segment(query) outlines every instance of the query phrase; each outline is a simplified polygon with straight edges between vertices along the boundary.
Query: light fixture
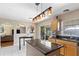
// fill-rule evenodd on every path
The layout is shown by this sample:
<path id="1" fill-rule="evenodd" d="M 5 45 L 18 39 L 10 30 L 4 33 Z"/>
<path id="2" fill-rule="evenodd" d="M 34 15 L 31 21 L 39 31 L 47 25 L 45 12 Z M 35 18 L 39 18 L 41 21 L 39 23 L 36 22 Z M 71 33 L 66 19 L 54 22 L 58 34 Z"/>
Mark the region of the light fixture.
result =
<path id="1" fill-rule="evenodd" d="M 35 3 L 36 7 L 37 6 L 41 3 Z"/>
<path id="2" fill-rule="evenodd" d="M 40 21 L 45 19 L 43 18 L 45 18 L 52 14 L 52 7 L 50 7 L 48 8 L 35 17 L 33 19 L 34 22 Z M 40 4 L 35 4 L 38 5 Z"/>
<path id="3" fill-rule="evenodd" d="M 48 15 L 51 15 L 52 13 L 52 9 L 50 7 L 48 10 Z"/>
<path id="4" fill-rule="evenodd" d="M 35 4 L 37 8 L 36 9 L 38 14 L 38 7 L 40 3 L 35 3 Z"/>

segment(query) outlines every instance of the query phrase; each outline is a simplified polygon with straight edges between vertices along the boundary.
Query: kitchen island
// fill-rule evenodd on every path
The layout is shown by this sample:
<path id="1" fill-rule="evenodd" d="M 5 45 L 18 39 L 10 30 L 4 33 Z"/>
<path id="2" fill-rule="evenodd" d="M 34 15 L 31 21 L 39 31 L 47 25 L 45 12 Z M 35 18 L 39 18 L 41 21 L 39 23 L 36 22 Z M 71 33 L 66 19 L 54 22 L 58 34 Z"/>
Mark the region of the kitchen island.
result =
<path id="1" fill-rule="evenodd" d="M 26 40 L 27 44 L 26 43 L 27 49 L 26 48 L 27 52 L 27 55 L 31 56 L 29 55 L 36 56 L 46 56 L 44 55 L 48 56 L 52 56 L 56 55 L 59 56 L 60 54 L 60 48 L 64 47 L 62 46 L 64 45 L 61 45 L 49 42 L 50 41 L 44 41 L 36 39 L 37 40 Z"/>

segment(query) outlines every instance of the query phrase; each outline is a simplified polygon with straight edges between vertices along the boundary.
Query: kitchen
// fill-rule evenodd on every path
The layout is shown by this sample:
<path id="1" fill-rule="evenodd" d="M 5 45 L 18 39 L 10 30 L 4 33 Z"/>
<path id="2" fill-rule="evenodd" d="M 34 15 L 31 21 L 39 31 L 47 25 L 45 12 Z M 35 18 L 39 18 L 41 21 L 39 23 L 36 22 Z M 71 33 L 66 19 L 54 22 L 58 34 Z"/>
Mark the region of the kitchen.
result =
<path id="1" fill-rule="evenodd" d="M 12 54 L 16 55 L 14 51 L 16 50 L 16 54 L 18 52 L 17 56 L 18 54 L 19 56 L 20 52 L 25 53 L 24 55 L 29 56 L 79 56 L 79 4 L 74 4 L 76 3 L 72 4 L 74 3 L 68 4 L 64 3 L 60 4 L 49 3 L 47 4 L 48 3 L 43 4 L 39 3 L 34 3 L 32 4 L 0 4 L 4 6 L 5 7 L 1 9 L 3 10 L 5 8 L 6 10 L 6 5 L 10 7 L 11 9 L 18 8 L 16 9 L 21 8 L 17 6 L 22 5 L 22 6 L 20 7 L 24 8 L 26 7 L 21 7 L 24 5 L 24 6 L 27 5 L 27 6 L 30 5 L 30 7 L 32 7 L 36 6 L 40 7 L 38 11 L 42 9 L 43 9 L 43 10 L 36 14 L 35 15 L 37 16 L 33 17 L 32 21 L 28 20 L 26 21 L 24 18 L 24 22 L 21 18 L 21 21 L 18 21 L 20 18 L 16 21 L 17 20 L 11 20 L 7 19 L 9 20 L 2 18 L 0 18 L 1 19 L 0 22 L 1 24 L 0 29 L 1 39 L 0 39 L 1 44 L 0 43 L 1 48 L 0 52 L 2 52 L 1 55 L 4 55 L 5 53 L 4 51 L 6 51 L 6 55 L 7 55 L 8 50 L 7 52 L 8 48 L 13 47 L 9 50 L 12 52 L 8 53 L 11 55 Z M 26 9 L 24 13 L 24 15 L 23 15 L 19 15 L 22 16 L 26 15 L 24 16 L 26 17 L 27 14 L 25 15 Z M 31 40 L 26 39 L 28 38 L 32 38 L 31 39 Z M 46 7 L 43 7 L 41 8 L 40 6 L 44 6 Z M 32 9 L 27 8 L 25 8 L 30 10 Z M 32 33 L 32 36 L 30 37 L 29 34 L 31 35 Z M 9 41 L 7 43 L 5 40 Z M 14 7 L 10 6 L 13 5 Z M 2 41 L 4 41 L 6 42 L 1 42 Z M 58 8 L 58 9 L 56 8 L 57 6 Z M 22 12 L 24 10 L 23 8 Z M 35 8 L 34 11 L 36 11 Z M 29 14 L 29 15 L 31 15 L 31 13 Z M 14 16 L 16 16 L 15 13 Z M 17 5 L 16 7 L 14 6 Z M 15 12 L 14 9 L 13 11 Z M 6 47 L 7 49 L 5 49 Z M 46 6 L 45 5 L 48 5 Z M 17 13 L 18 15 L 18 12 Z M 9 37 L 6 37 L 7 36 Z M 26 50 L 23 50 L 24 49 Z"/>
<path id="2" fill-rule="evenodd" d="M 48 20 L 46 19 L 41 22 L 37 23 L 36 22 L 36 26 L 35 31 L 36 29 L 35 33 L 36 31 L 35 35 L 36 34 L 35 38 L 38 39 L 40 39 L 40 41 L 44 41 L 42 42 L 46 44 L 46 41 L 50 41 L 49 42 L 61 45 L 63 45 L 63 47 L 59 49 L 60 51 L 60 56 L 79 56 L 79 32 L 78 34 L 79 30 L 79 25 L 78 27 L 79 23 L 79 15 L 78 17 L 79 13 L 79 9 L 74 10 L 66 9 L 62 11 L 64 12 L 58 15 L 53 17 L 51 16 L 50 15 L 48 19 L 50 20 Z M 50 35 L 46 34 L 46 30 L 45 30 L 47 27 L 51 29 L 47 30 L 51 33 L 49 34 Z M 45 35 L 48 35 L 48 38 L 46 38 L 47 36 Z M 57 53 L 56 51 L 55 55 Z M 42 30 L 42 32 L 40 31 Z M 41 28 L 42 26 L 42 29 Z"/>

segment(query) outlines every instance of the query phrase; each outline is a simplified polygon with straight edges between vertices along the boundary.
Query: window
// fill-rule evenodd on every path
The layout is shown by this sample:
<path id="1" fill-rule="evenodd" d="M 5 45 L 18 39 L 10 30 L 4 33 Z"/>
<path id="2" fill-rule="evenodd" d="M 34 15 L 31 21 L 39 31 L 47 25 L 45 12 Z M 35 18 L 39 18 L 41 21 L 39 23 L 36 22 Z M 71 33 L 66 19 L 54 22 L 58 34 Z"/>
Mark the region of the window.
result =
<path id="1" fill-rule="evenodd" d="M 76 35 L 74 36 L 79 36 L 79 25 L 75 25 L 66 27 L 65 26 L 64 33 L 68 35 L 74 35 L 72 36 Z"/>

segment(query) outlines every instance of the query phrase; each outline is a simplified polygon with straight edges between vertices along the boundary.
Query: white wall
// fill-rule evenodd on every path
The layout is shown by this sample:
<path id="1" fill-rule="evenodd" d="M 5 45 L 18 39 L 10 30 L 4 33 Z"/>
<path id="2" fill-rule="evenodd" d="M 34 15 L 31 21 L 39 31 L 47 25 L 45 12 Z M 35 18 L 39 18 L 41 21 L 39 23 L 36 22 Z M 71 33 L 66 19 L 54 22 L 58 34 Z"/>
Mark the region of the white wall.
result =
<path id="1" fill-rule="evenodd" d="M 18 44 L 19 40 L 18 42 L 19 38 L 19 36 L 26 36 L 26 35 L 31 24 L 31 22 L 21 22 L 23 21 L 19 22 L 21 21 L 16 21 L 5 19 L 0 18 L 0 25 L 4 26 L 4 33 L 0 33 L 0 35 L 4 35 L 6 33 L 7 34 L 11 34 L 13 28 L 14 30 L 14 45 L 18 45 L 19 43 Z M 26 33 L 24 34 L 16 34 L 16 31 L 21 25 L 26 27 Z"/>
<path id="2" fill-rule="evenodd" d="M 0 33 L 0 35 L 11 35 L 12 34 L 11 30 L 12 32 L 12 27 L 13 27 L 11 23 L 6 20 L 2 19 L 0 19 L 0 26 L 3 27 L 4 31 L 5 32 Z"/>
<path id="3" fill-rule="evenodd" d="M 3 24 L 4 28 L 4 34 L 7 35 L 12 35 L 12 27 L 14 27 L 10 24 Z"/>

